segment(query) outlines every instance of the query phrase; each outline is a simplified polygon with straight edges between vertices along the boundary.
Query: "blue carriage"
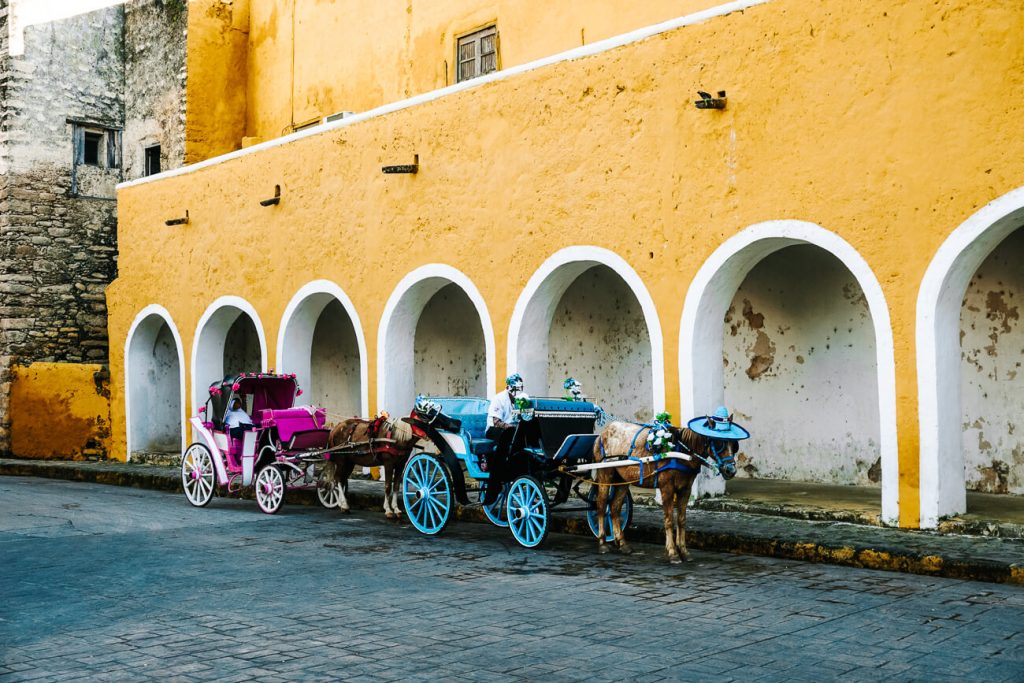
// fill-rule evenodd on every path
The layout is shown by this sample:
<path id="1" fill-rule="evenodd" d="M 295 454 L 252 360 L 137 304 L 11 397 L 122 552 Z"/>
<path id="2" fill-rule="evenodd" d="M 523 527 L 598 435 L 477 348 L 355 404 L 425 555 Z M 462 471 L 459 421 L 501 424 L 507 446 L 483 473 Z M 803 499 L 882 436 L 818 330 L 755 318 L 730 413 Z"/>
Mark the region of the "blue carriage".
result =
<path id="1" fill-rule="evenodd" d="M 471 397 L 433 397 L 420 400 L 407 421 L 430 446 L 413 454 L 403 472 L 402 494 L 404 506 L 411 523 L 420 532 L 431 536 L 441 533 L 453 518 L 456 504 L 482 507 L 487 518 L 497 526 L 509 528 L 517 542 L 526 547 L 538 547 L 547 537 L 552 512 L 586 511 L 591 530 L 597 534 L 596 485 L 582 493 L 580 486 L 588 481 L 580 473 L 580 466 L 591 462 L 599 409 L 591 402 L 547 398 L 527 399 L 519 412 L 512 441 L 505 481 L 494 482 L 486 461 L 498 444 L 485 437 L 489 400 Z M 632 498 L 628 494 L 622 510 L 622 525 L 628 525 L 632 515 Z M 501 486 L 502 490 L 493 504 L 483 504 L 488 486 Z M 576 506 L 566 505 L 573 493 L 585 504 Z"/>

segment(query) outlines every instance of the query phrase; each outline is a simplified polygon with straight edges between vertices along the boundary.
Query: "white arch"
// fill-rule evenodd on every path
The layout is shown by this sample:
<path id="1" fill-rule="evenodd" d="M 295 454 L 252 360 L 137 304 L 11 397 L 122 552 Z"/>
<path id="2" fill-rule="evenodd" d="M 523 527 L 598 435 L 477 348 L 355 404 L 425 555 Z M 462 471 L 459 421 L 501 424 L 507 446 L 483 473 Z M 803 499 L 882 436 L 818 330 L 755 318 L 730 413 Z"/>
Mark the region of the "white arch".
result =
<path id="1" fill-rule="evenodd" d="M 208 306 L 198 322 L 193 340 L 190 364 L 190 378 L 192 390 L 192 411 L 203 405 L 207 398 L 207 388 L 210 382 L 223 376 L 223 357 L 224 345 L 228 331 L 239 315 L 243 313 L 249 316 L 257 331 L 260 346 L 261 362 L 261 371 L 267 371 L 267 347 L 265 334 L 262 322 L 255 308 L 243 298 L 229 295 L 220 297 Z"/>
<path id="2" fill-rule="evenodd" d="M 549 329 L 556 307 L 569 286 L 584 272 L 597 265 L 603 265 L 611 269 L 627 284 L 641 307 L 650 339 L 652 367 L 652 405 L 656 414 L 664 409 L 665 399 L 663 338 L 660 322 L 654 302 L 639 275 L 626 261 L 612 251 L 600 247 L 580 245 L 563 248 L 548 258 L 532 275 L 517 300 L 510 322 L 507 343 L 507 373 L 520 372 L 530 381 L 536 382 L 538 378 L 547 376 L 548 341 L 546 336 L 531 339 L 531 344 L 519 344 L 523 330 Z"/>
<path id="3" fill-rule="evenodd" d="M 889 310 L 881 286 L 866 261 L 850 244 L 834 233 L 812 223 L 794 220 L 776 220 L 753 225 L 727 240 L 704 263 L 690 284 L 685 301 L 680 327 L 679 365 L 682 415 L 694 415 L 711 409 L 724 400 L 724 379 L 722 369 L 723 325 L 724 315 L 735 293 L 750 270 L 768 255 L 787 246 L 804 243 L 818 246 L 838 258 L 854 276 L 865 295 L 875 330 L 877 381 L 879 396 L 880 442 L 882 477 L 882 521 L 887 524 L 899 524 L 899 478 L 896 420 L 896 392 L 894 346 Z"/>
<path id="4" fill-rule="evenodd" d="M 360 406 L 360 415 L 369 415 L 368 396 L 368 365 L 365 339 L 360 319 L 353 303 L 341 287 L 331 281 L 322 279 L 310 282 L 299 289 L 289 302 L 282 317 L 278 333 L 276 357 L 276 368 L 280 371 L 295 372 L 301 386 L 311 387 L 311 351 L 314 329 L 319 318 L 325 307 L 333 300 L 339 301 L 354 327 L 359 356 Z"/>
<path id="5" fill-rule="evenodd" d="M 491 319 L 485 302 L 478 289 L 466 275 L 453 267 L 443 264 L 426 264 L 407 274 L 396 286 L 385 306 L 378 329 L 377 348 L 377 397 L 378 409 L 401 412 L 411 408 L 411 401 L 414 396 L 414 340 L 417 323 L 424 307 L 441 288 L 450 283 L 458 285 L 468 297 L 477 311 L 483 331 L 486 361 L 486 378 L 488 390 L 493 390 L 496 384 L 495 339 Z M 404 406 L 401 401 L 410 401 Z"/>
<path id="6" fill-rule="evenodd" d="M 971 216 L 948 236 L 936 253 L 926 271 L 918 295 L 916 313 L 916 331 L 920 445 L 920 511 L 922 528 L 935 528 L 940 517 L 966 511 L 966 481 L 961 439 L 960 362 L 961 354 L 959 332 L 961 305 L 969 282 L 986 257 L 1009 235 L 1024 224 L 1024 186 L 996 199 Z"/>
<path id="7" fill-rule="evenodd" d="M 130 382 L 132 377 L 133 363 L 131 349 L 133 340 L 141 325 L 152 316 L 158 317 L 169 327 L 175 342 L 179 371 L 179 392 L 180 430 L 181 452 L 185 450 L 187 436 L 185 426 L 185 381 L 183 343 L 177 327 L 168 311 L 164 307 L 157 304 L 150 304 L 142 309 L 135 317 L 126 336 L 124 350 L 124 388 L 125 410 L 126 458 L 130 462 L 132 451 L 132 426 L 131 391 Z"/>

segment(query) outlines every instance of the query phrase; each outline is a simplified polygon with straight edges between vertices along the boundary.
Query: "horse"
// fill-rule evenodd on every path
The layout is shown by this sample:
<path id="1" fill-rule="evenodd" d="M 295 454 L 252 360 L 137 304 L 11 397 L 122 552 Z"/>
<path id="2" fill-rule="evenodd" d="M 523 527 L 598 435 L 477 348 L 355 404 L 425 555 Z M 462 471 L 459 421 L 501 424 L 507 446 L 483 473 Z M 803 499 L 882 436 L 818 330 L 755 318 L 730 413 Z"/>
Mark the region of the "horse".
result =
<path id="1" fill-rule="evenodd" d="M 686 510 L 693 483 L 704 463 L 699 458 L 688 462 L 675 459 L 663 459 L 641 464 L 636 462 L 618 467 L 601 468 L 594 471 L 598 489 L 596 500 L 599 552 L 603 554 L 610 552 L 606 537 L 605 521 L 610 489 L 615 488 L 610 502 L 611 522 L 615 542 L 621 554 L 629 554 L 633 551 L 625 539 L 620 516 L 628 485 L 635 485 L 645 488 L 656 488 L 660 491 L 664 522 L 666 550 L 670 562 L 676 564 L 689 559 L 685 536 Z M 650 426 L 614 420 L 604 428 L 595 443 L 593 452 L 594 462 L 601 462 L 609 457 L 620 456 L 638 457 L 652 454 L 645 449 L 651 430 L 665 429 L 674 451 L 697 456 L 707 462 L 714 463 L 726 480 L 733 478 L 736 473 L 735 455 L 738 449 L 738 439 L 722 439 L 705 436 L 687 427 L 680 428 L 667 424 Z M 700 418 L 712 426 L 712 418 Z M 673 507 L 676 515 L 673 520 Z"/>
<path id="2" fill-rule="evenodd" d="M 333 427 L 328 438 L 328 449 L 338 449 L 329 454 L 330 461 L 324 466 L 323 487 L 332 488 L 340 481 L 341 489 L 338 506 L 341 512 L 347 513 L 351 510 L 347 498 L 348 480 L 355 466 L 381 466 L 384 470 L 385 493 L 384 498 L 384 511 L 387 519 L 399 519 L 402 511 L 400 506 L 397 480 L 401 475 L 402 468 L 419 439 L 407 423 L 385 416 L 372 420 L 367 420 L 355 417 L 344 420 Z"/>

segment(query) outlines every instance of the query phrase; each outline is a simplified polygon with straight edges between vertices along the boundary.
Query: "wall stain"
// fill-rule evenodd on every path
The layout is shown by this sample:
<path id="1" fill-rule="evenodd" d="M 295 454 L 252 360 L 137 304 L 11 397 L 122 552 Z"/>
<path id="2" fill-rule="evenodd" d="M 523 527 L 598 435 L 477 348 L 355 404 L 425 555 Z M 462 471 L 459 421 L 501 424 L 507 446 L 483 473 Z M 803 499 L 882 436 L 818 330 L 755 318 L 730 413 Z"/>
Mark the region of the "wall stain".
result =
<path id="1" fill-rule="evenodd" d="M 991 493 L 1000 493 L 1004 494 L 1009 492 L 1008 482 L 1010 469 L 1008 464 L 999 460 L 993 459 L 990 466 L 977 468 L 982 477 L 977 485 L 976 490 Z"/>

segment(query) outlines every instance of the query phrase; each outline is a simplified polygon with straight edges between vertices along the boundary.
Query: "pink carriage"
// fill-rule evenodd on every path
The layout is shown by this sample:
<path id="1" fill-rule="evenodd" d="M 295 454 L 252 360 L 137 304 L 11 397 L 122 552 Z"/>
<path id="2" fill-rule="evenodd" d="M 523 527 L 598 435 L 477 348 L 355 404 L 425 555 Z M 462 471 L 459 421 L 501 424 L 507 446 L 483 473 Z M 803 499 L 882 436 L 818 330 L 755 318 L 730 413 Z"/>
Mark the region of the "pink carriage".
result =
<path id="1" fill-rule="evenodd" d="M 324 464 L 329 432 L 325 427 L 326 411 L 322 408 L 295 404 L 296 397 L 301 394 L 294 374 L 243 373 L 229 376 L 210 385 L 208 401 L 190 421 L 196 441 L 187 448 L 181 462 L 182 483 L 186 497 L 193 506 L 206 506 L 218 490 L 223 495 L 240 495 L 252 486 L 260 509 L 269 514 L 277 513 L 283 502 L 286 489 L 316 489 L 321 503 L 326 507 L 336 506 L 340 497 L 339 486 L 326 487 L 320 467 Z M 225 423 L 225 416 L 236 398 L 250 419 L 250 423 L 230 430 Z"/>

